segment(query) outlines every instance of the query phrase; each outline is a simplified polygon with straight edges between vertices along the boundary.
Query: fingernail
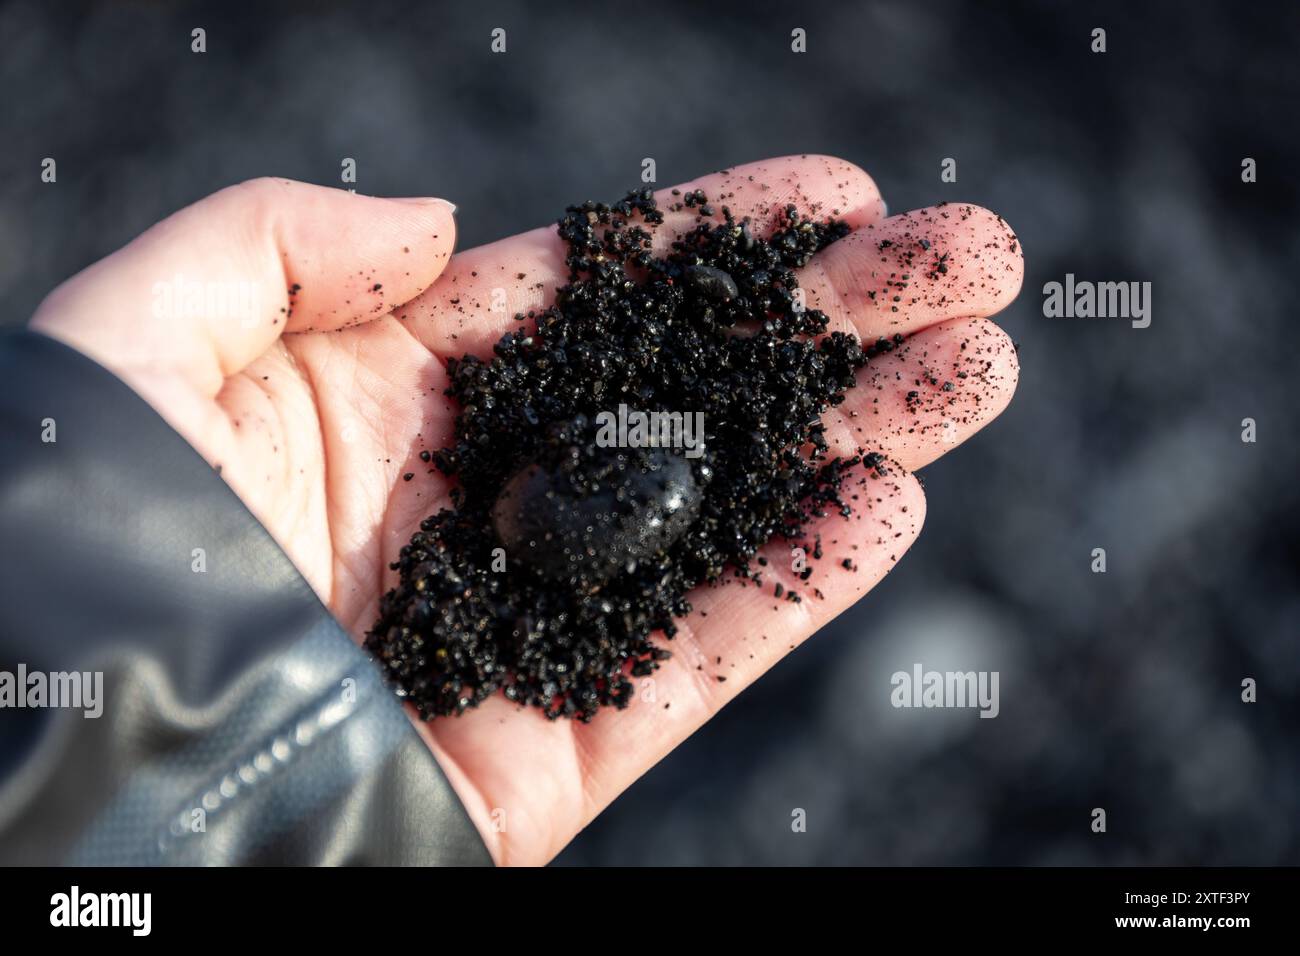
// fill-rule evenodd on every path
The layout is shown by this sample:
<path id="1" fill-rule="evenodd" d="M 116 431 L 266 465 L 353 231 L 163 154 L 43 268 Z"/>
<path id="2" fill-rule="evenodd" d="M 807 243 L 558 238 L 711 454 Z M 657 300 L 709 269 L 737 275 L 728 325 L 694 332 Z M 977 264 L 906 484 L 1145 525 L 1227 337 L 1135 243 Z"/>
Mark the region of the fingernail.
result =
<path id="1" fill-rule="evenodd" d="M 440 204 L 446 206 L 453 215 L 456 213 L 458 206 L 445 199 L 434 197 L 394 197 L 393 201 L 419 205 Z"/>

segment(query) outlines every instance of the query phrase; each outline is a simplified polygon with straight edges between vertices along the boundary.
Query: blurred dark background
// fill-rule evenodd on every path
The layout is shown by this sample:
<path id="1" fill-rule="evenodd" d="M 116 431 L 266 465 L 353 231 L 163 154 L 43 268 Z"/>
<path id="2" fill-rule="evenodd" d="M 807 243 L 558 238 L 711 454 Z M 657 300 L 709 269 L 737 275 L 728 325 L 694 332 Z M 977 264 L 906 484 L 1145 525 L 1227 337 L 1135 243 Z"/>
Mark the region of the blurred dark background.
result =
<path id="1" fill-rule="evenodd" d="M 835 5 L 610 4 L 566 11 L 557 3 L 203 5 L 30 3 L 0 5 L 0 299 L 4 323 L 23 323 L 49 288 L 183 205 L 228 184 L 268 173 L 338 186 L 341 158 L 357 159 L 359 191 L 380 195 L 444 195 L 458 203 L 462 248 L 547 223 L 571 200 L 613 198 L 638 182 L 642 157 L 655 157 L 660 186 L 748 160 L 818 151 L 851 159 L 873 174 L 893 212 L 959 198 L 999 211 L 1021 235 L 1027 264 L 1023 296 L 1000 320 L 1021 345 L 1022 383 L 1009 411 L 969 445 L 925 471 L 930 507 L 923 537 L 878 590 L 795 653 L 629 791 L 561 856 L 560 863 L 1263 864 L 1300 863 L 1300 598 L 1297 593 L 1296 263 L 1300 6 L 1284 3 L 957 6 L 936 2 Z M 980 721 L 972 711 L 892 710 L 889 676 L 918 662 L 937 670 L 1000 670 L 1001 716 Z M 1044 318 L 1041 287 L 1070 271 L 1081 279 L 1153 283 L 1153 324 Z M 40 161 L 58 159 L 58 186 L 40 183 Z M 1242 678 L 1259 680 L 1259 703 L 1241 703 Z M 507 29 L 508 54 L 490 53 L 489 32 Z M 1090 832 L 1092 807 L 1108 810 L 1108 833 Z M 207 29 L 207 54 L 190 53 L 192 28 Z M 792 28 L 807 30 L 808 53 L 790 53 Z M 1107 53 L 1089 52 L 1093 27 L 1107 29 Z M 1107 549 L 1108 573 L 1091 573 L 1091 550 Z M 1241 182 L 1242 158 L 1258 161 L 1258 183 Z M 957 183 L 940 182 L 944 157 L 958 160 Z M 807 833 L 791 832 L 792 809 L 807 811 Z M 1257 420 L 1258 442 L 1240 441 L 1245 417 Z"/>

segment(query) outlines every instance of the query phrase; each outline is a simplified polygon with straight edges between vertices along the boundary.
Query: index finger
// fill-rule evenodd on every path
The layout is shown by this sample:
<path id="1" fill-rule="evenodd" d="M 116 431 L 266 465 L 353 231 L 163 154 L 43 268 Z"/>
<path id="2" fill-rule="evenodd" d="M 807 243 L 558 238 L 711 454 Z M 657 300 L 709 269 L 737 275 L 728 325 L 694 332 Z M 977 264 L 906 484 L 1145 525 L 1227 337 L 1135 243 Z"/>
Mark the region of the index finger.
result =
<path id="1" fill-rule="evenodd" d="M 568 280 L 564 246 L 551 225 L 455 255 L 440 281 L 396 313 L 415 337 L 443 359 L 469 354 L 488 355 L 502 335 L 519 326 L 514 316 L 546 308 L 554 301 L 555 289 Z M 738 221 L 748 217 L 755 235 L 766 236 L 775 229 L 790 204 L 812 218 L 838 218 L 857 228 L 880 220 L 886 211 L 874 181 L 855 164 L 831 156 L 805 155 L 766 160 L 721 171 L 654 194 L 666 220 L 657 233 L 669 237 L 689 229 L 700 219 L 694 209 L 679 208 L 686 193 L 701 189 L 719 216 L 724 205 Z"/>

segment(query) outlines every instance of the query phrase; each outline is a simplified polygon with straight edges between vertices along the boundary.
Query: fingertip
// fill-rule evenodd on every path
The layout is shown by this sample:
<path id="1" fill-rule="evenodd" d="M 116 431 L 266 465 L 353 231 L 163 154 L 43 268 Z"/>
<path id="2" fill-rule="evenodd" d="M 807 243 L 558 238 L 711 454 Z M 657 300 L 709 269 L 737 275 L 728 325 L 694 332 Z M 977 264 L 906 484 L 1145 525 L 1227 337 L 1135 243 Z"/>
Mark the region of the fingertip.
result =
<path id="1" fill-rule="evenodd" d="M 914 231 L 929 236 L 929 240 L 945 259 L 947 282 L 941 282 L 953 301 L 967 303 L 970 315 L 985 316 L 995 314 L 1008 306 L 1018 295 L 1023 284 L 1024 264 L 1019 238 L 1006 220 L 991 210 L 973 203 L 946 203 L 902 214 L 889 220 L 889 224 L 898 223 L 898 230 L 905 239 Z"/>
<path id="2" fill-rule="evenodd" d="M 994 281 L 991 296 L 993 309 L 992 314 L 1005 308 L 1017 297 L 1023 285 L 1024 271 L 1024 258 L 1019 238 L 1008 222 L 995 212 L 980 206 L 965 206 L 965 210 L 970 219 L 974 234 L 981 248 L 981 255 L 989 260 L 984 273 Z"/>
<path id="3" fill-rule="evenodd" d="M 992 355 L 993 366 L 996 371 L 997 393 L 994 401 L 995 407 L 994 415 L 998 414 L 1008 406 L 1017 388 L 1020 369 L 1017 345 L 1003 328 L 987 318 L 972 319 L 972 329 L 985 351 Z"/>
<path id="4" fill-rule="evenodd" d="M 416 239 L 423 239 L 426 232 L 437 248 L 446 253 L 443 263 L 449 258 L 454 248 L 457 232 L 456 214 L 459 206 L 442 197 L 394 197 L 375 200 L 400 210 L 399 217 L 407 229 L 414 233 Z"/>
<path id="5" fill-rule="evenodd" d="M 282 205 L 275 230 L 287 279 L 300 289 L 294 302 L 288 331 L 325 330 L 361 323 L 401 308 L 435 283 L 452 258 L 457 234 L 453 203 L 434 197 L 377 198 L 314 186 L 315 193 L 296 209 Z"/>
<path id="6" fill-rule="evenodd" d="M 416 235 L 416 239 L 422 239 L 426 232 L 437 254 L 438 273 L 442 271 L 454 251 L 458 228 L 456 217 L 458 206 L 450 201 L 440 197 L 400 197 L 383 200 L 388 203 L 396 204 L 410 220 L 407 225 Z"/>
<path id="7" fill-rule="evenodd" d="M 873 360 L 862 374 L 859 385 L 831 421 L 833 428 L 827 432 L 840 448 L 863 446 L 880 451 L 912 471 L 922 468 L 966 441 L 1005 410 L 1015 393 L 1019 371 L 1016 347 L 1004 330 L 986 318 L 970 317 L 948 320 L 909 337 L 894 350 Z"/>
<path id="8" fill-rule="evenodd" d="M 1023 285 L 1024 265 L 1019 239 L 1006 221 L 989 210 L 966 203 L 942 203 L 936 206 L 905 212 L 860 228 L 814 257 L 806 283 L 810 302 L 844 327 L 851 328 L 865 341 L 914 333 L 955 316 L 991 316 L 1003 310 L 1017 297 Z"/>
<path id="9" fill-rule="evenodd" d="M 1009 406 L 1018 385 L 1019 373 L 1018 348 L 1005 330 L 988 318 L 973 317 L 948 323 L 951 340 L 958 345 L 949 370 L 958 373 L 966 371 L 955 383 L 965 390 L 969 416 L 963 440 L 997 417 Z"/>
<path id="10" fill-rule="evenodd" d="M 413 277 L 422 278 L 403 301 L 410 301 L 434 283 L 447 266 L 455 250 L 458 228 L 456 217 L 457 205 L 441 197 L 417 197 L 388 200 L 398 204 L 411 219 L 406 225 L 412 234 L 414 246 L 404 244 L 401 257 L 397 263 L 404 271 L 410 269 Z M 417 248 L 421 250 L 414 264 L 420 271 L 411 268 L 410 258 Z"/>
<path id="11" fill-rule="evenodd" d="M 658 198 L 670 222 L 681 229 L 692 227 L 696 218 L 692 212 L 674 213 L 673 207 L 679 205 L 681 194 L 700 188 L 708 198 L 729 209 L 738 218 L 750 217 L 756 234 L 766 234 L 785 223 L 785 209 L 792 204 L 801 213 L 818 219 L 837 218 L 856 228 L 878 220 L 884 213 L 883 203 L 874 180 L 856 164 L 835 156 L 820 154 L 803 154 L 782 156 L 732 167 L 659 192 Z"/>
<path id="12" fill-rule="evenodd" d="M 878 482 L 882 494 L 868 500 L 866 514 L 869 519 L 877 506 L 881 506 L 883 516 L 880 520 L 884 529 L 875 540 L 877 545 L 897 544 L 895 549 L 886 548 L 880 553 L 888 556 L 887 564 L 891 567 L 920 534 L 926 517 L 926 496 L 919 478 L 903 460 L 888 455 L 880 467 L 872 473 L 871 481 Z"/>

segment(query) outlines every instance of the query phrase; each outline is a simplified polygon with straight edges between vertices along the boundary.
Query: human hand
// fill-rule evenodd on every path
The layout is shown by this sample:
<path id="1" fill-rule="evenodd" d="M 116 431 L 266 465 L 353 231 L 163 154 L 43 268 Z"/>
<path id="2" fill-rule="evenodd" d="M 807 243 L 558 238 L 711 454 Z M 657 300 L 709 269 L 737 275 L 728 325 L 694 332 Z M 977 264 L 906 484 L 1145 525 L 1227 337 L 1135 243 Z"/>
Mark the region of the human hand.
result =
<path id="1" fill-rule="evenodd" d="M 545 307 L 567 276 L 554 228 L 543 228 L 451 257 L 455 230 L 451 207 L 438 200 L 382 200 L 280 180 L 258 180 L 217 193 L 166 220 L 52 292 L 33 318 L 33 327 L 84 352 L 125 380 L 210 462 L 273 535 L 343 626 L 360 641 L 397 574 L 388 567 L 423 518 L 448 502 L 449 481 L 418 458 L 450 443 L 456 409 L 445 395 L 447 358 L 488 353 L 518 313 Z M 829 515 L 818 528 L 830 552 L 807 583 L 824 597 L 799 603 L 776 602 L 769 591 L 734 584 L 698 589 L 655 681 L 655 702 L 601 712 L 591 724 L 553 720 L 494 696 L 473 713 L 417 724 L 499 863 L 545 863 L 618 794 L 784 655 L 876 584 L 915 539 L 924 517 L 925 499 L 912 472 L 934 460 L 994 418 L 1009 402 L 1018 375 L 1014 346 L 988 319 L 1014 299 L 1023 278 L 1019 245 L 1007 225 L 988 211 L 955 203 L 886 219 L 876 188 L 864 172 L 840 160 L 811 156 L 759 162 L 677 187 L 702 190 L 766 233 L 789 202 L 814 216 L 844 218 L 855 231 L 816 256 L 800 275 L 808 306 L 827 312 L 833 330 L 853 331 L 866 342 L 902 334 L 904 343 L 871 361 L 841 405 L 823 415 L 833 455 L 878 450 L 893 462 L 875 500 L 857 500 L 853 518 Z M 768 547 L 768 581 L 796 585 L 787 545 Z M 695 214 L 668 212 L 660 235 L 693 225 Z M 169 293 L 192 283 L 201 294 L 195 303 Z M 493 311 L 495 290 L 505 290 L 505 310 Z"/>

